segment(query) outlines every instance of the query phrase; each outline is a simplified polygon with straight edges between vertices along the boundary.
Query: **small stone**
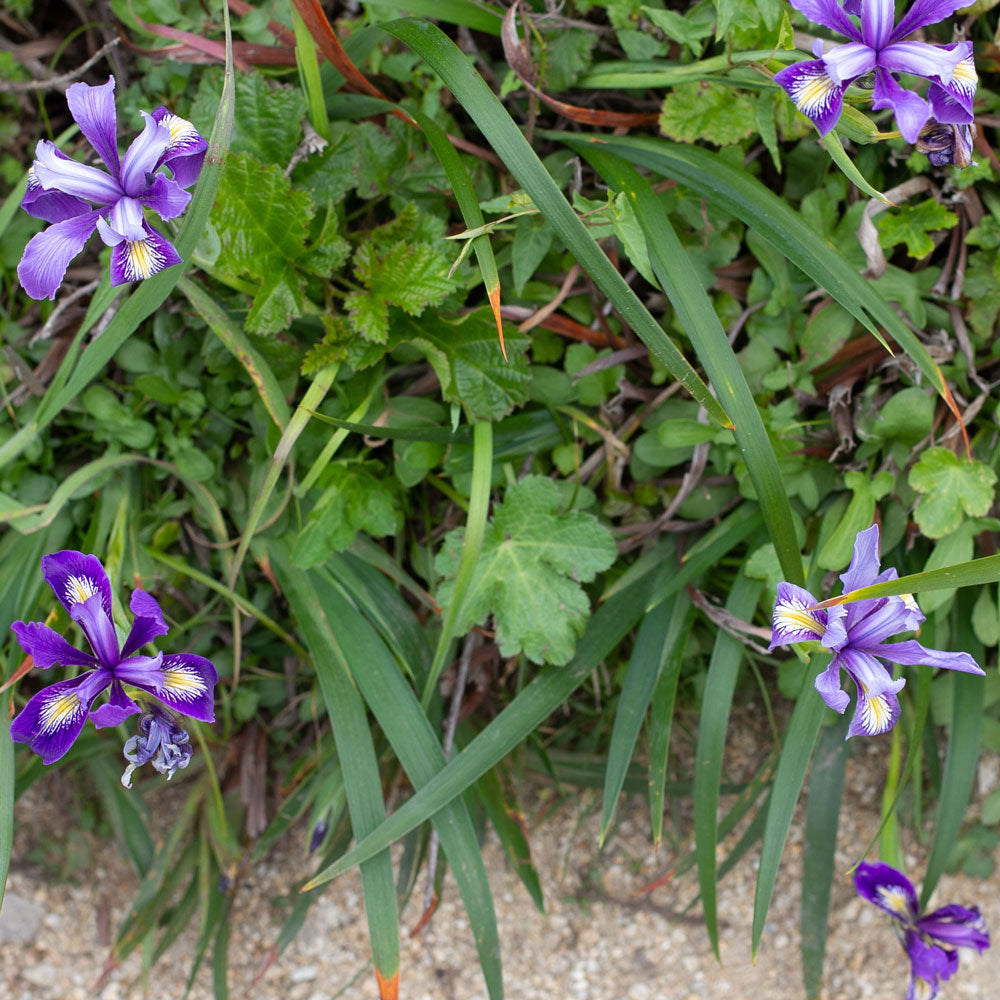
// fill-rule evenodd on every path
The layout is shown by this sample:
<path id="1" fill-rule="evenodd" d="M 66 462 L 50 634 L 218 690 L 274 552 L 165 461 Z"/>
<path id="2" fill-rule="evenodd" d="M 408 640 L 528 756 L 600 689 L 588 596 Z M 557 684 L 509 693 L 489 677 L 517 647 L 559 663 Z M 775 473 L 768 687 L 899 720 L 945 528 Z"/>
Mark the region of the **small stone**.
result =
<path id="1" fill-rule="evenodd" d="M 22 968 L 20 972 L 21 978 L 28 983 L 35 986 L 48 986 L 56 981 L 57 971 L 53 965 L 44 962 L 36 965 L 30 965 Z"/>
<path id="2" fill-rule="evenodd" d="M 12 892 L 7 892 L 0 908 L 0 943 L 28 943 L 34 939 L 46 913 L 45 908 Z"/>
<path id="3" fill-rule="evenodd" d="M 292 972 L 290 977 L 293 983 L 302 983 L 314 981 L 318 975 L 318 971 L 317 967 L 313 965 L 309 965 L 298 968 Z"/>

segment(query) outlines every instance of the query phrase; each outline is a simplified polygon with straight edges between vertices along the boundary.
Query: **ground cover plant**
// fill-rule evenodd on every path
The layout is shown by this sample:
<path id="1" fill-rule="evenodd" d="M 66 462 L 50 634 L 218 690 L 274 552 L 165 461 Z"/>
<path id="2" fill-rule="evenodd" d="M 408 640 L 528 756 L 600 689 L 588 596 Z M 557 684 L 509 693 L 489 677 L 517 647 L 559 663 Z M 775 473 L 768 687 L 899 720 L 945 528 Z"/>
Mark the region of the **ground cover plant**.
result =
<path id="1" fill-rule="evenodd" d="M 851 0 L 577 0 L 496 5 L 460 0 L 322 6 L 314 0 L 212 3 L 110 0 L 114 21 L 82 4 L 69 31 L 61 5 L 19 0 L 6 6 L 0 129 L 3 421 L 0 425 L 0 677 L 0 876 L 10 861 L 14 798 L 55 766 L 78 775 L 79 809 L 94 810 L 141 877 L 141 888 L 111 950 L 109 969 L 139 948 L 148 968 L 193 921 L 199 932 L 188 988 L 208 960 L 218 996 L 226 997 L 228 920 L 243 872 L 282 837 L 298 837 L 311 852 L 270 957 L 277 958 L 331 878 L 360 865 L 379 993 L 401 995 L 399 907 L 417 890 L 429 919 L 441 891 L 461 894 L 490 997 L 503 996 L 501 949 L 479 842 L 497 836 L 535 905 L 544 905 L 513 780 L 528 761 L 566 791 L 589 780 L 603 786 L 602 841 L 626 786 L 647 789 L 651 837 L 675 868 L 696 867 L 705 929 L 718 954 L 717 882 L 741 855 L 759 856 L 751 950 L 760 945 L 793 811 L 807 793 L 801 941 L 806 997 L 820 995 L 834 862 L 844 765 L 858 740 L 884 747 L 883 820 L 853 875 L 859 894 L 890 914 L 912 966 L 909 996 L 929 999 L 958 968 L 957 945 L 983 950 L 990 940 L 974 902 L 927 905 L 948 866 L 991 874 L 1000 789 L 972 801 L 977 761 L 1000 750 L 996 380 L 1000 210 L 993 4 Z M 732 706 L 755 701 L 767 715 L 772 740 L 752 781 L 730 781 L 724 753 Z M 926 868 L 902 874 L 908 844 L 926 847 Z M 690 809 L 665 810 L 667 791 Z"/>

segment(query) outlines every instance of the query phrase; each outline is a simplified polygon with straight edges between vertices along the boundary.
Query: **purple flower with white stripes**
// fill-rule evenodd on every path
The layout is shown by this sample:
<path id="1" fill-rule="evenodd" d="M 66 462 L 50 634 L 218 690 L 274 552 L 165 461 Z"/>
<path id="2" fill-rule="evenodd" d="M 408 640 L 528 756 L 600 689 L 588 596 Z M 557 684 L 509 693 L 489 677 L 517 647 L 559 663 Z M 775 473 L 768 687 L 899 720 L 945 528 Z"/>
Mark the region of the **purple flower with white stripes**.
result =
<path id="1" fill-rule="evenodd" d="M 931 116 L 942 124 L 970 124 L 973 120 L 973 101 L 978 80 L 974 64 L 972 42 L 966 41 L 945 45 L 903 40 L 922 27 L 941 21 L 966 4 L 966 0 L 916 0 L 896 26 L 893 0 L 850 0 L 842 7 L 838 0 L 790 0 L 809 20 L 826 26 L 851 40 L 824 53 L 822 40 L 817 40 L 812 50 L 817 59 L 788 66 L 773 77 L 786 90 L 799 111 L 811 119 L 824 137 L 836 124 L 842 112 L 844 91 L 856 80 L 874 73 L 872 96 L 874 109 L 892 108 L 901 135 L 912 145 Z M 901 72 L 930 80 L 926 99 L 900 85 L 896 78 Z M 860 29 L 847 15 L 860 14 Z"/>
<path id="2" fill-rule="evenodd" d="M 29 240 L 17 269 L 20 284 L 33 299 L 54 298 L 71 260 L 80 253 L 95 230 L 112 250 L 110 270 L 112 286 L 143 279 L 182 261 L 172 243 L 145 221 L 144 208 L 153 209 L 164 221 L 178 217 L 186 208 L 192 196 L 185 190 L 198 179 L 208 144 L 189 122 L 160 107 L 151 114 L 141 112 L 146 126 L 120 159 L 117 146 L 117 121 L 114 99 L 115 79 L 111 76 L 105 85 L 72 84 L 65 93 L 71 114 L 107 168 L 106 172 L 67 157 L 49 140 L 41 140 L 36 146 L 36 157 L 28 173 L 28 188 L 20 206 L 32 216 L 53 224 Z M 168 167 L 171 177 L 160 171 Z"/>
<path id="3" fill-rule="evenodd" d="M 862 862 L 855 871 L 855 888 L 862 897 L 887 913 L 898 922 L 897 932 L 911 963 L 911 978 L 906 1000 L 931 1000 L 938 995 L 939 981 L 949 979 L 959 966 L 956 946 L 975 948 L 979 953 L 990 947 L 990 938 L 980 911 L 975 907 L 967 908 L 952 903 L 930 913 L 921 914 L 915 888 L 904 875 L 887 864 Z"/>
<path id="4" fill-rule="evenodd" d="M 841 670 L 845 671 L 857 686 L 857 707 L 847 737 L 859 734 L 877 735 L 890 730 L 901 712 L 897 695 L 905 684 L 905 679 L 894 680 L 880 660 L 907 665 L 922 665 L 985 674 L 970 654 L 928 649 L 914 639 L 891 643 L 885 641 L 898 633 L 916 630 L 924 617 L 911 595 L 853 601 L 825 609 L 815 607 L 820 602 L 803 588 L 783 581 L 777 587 L 777 599 L 773 613 L 771 650 L 780 645 L 815 640 L 834 653 L 828 668 L 816 677 L 814 685 L 828 706 L 842 715 L 850 701 L 849 694 L 841 689 Z M 879 572 L 879 528 L 876 524 L 856 534 L 851 565 L 840 577 L 846 593 L 899 577 L 895 568 Z"/>
<path id="5" fill-rule="evenodd" d="M 85 635 L 94 654 L 80 651 L 44 623 L 15 621 L 11 627 L 25 653 L 33 658 L 34 666 L 44 670 L 56 665 L 89 668 L 76 677 L 50 685 L 34 695 L 10 725 L 12 740 L 28 744 L 48 765 L 59 759 L 71 748 L 90 714 L 97 728 L 115 726 L 143 710 L 125 691 L 126 684 L 150 694 L 172 710 L 201 721 L 214 722 L 213 694 L 218 675 L 210 660 L 195 654 L 140 655 L 139 649 L 169 630 L 156 599 L 138 588 L 131 594 L 130 607 L 135 619 L 122 647 L 112 619 L 111 584 L 99 558 L 69 549 L 42 557 L 42 573 L 60 602 Z M 95 698 L 110 687 L 109 701 L 91 710 Z"/>

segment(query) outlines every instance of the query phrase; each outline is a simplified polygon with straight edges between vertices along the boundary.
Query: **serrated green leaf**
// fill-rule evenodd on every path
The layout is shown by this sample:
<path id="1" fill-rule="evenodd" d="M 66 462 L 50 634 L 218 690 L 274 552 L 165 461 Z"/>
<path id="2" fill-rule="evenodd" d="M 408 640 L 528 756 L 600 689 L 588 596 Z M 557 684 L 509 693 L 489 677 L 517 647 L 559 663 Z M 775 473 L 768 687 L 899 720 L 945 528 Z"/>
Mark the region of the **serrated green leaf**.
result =
<path id="1" fill-rule="evenodd" d="M 419 323 L 407 319 L 399 325 L 400 333 L 415 347 L 423 352 L 434 369 L 441 384 L 442 397 L 447 401 L 464 405 L 471 421 L 496 421 L 507 415 L 513 407 L 527 398 L 530 377 L 525 354 L 531 340 L 522 334 L 510 332 L 505 336 L 508 360 L 504 361 L 498 347 L 495 322 L 489 308 L 483 308 L 453 320 L 434 314 L 423 317 Z"/>
<path id="2" fill-rule="evenodd" d="M 956 530 L 963 520 L 963 511 L 970 517 L 984 516 L 992 505 L 996 475 L 985 463 L 958 457 L 945 447 L 933 447 L 924 452 L 919 461 L 911 470 L 908 479 L 909 485 L 922 494 L 915 508 L 914 516 L 924 535 L 931 538 L 940 538 Z"/>
<path id="3" fill-rule="evenodd" d="M 252 154 L 267 163 L 278 164 L 283 171 L 298 146 L 302 132 L 301 123 L 306 110 L 301 90 L 296 87 L 273 87 L 259 72 L 243 73 L 238 71 L 235 75 L 235 102 L 239 109 L 234 124 L 231 151 Z M 191 120 L 203 135 L 210 126 L 218 108 L 222 90 L 222 75 L 213 69 L 203 74 L 191 112 Z"/>
<path id="4" fill-rule="evenodd" d="M 589 69 L 591 62 L 591 54 L 597 41 L 597 36 L 590 31 L 558 30 L 554 34 L 545 36 L 545 75 L 541 84 L 544 89 L 551 92 L 559 92 L 567 89 L 574 85 L 582 73 Z"/>
<path id="5" fill-rule="evenodd" d="M 531 475 L 508 489 L 504 501 L 495 508 L 493 521 L 487 526 L 476 574 L 461 608 L 455 627 L 460 634 L 483 622 L 491 612 L 497 622 L 497 640 L 503 656 L 512 656 L 522 651 L 531 661 L 564 664 L 572 658 L 577 635 L 585 628 L 591 605 L 579 582 L 588 582 L 613 563 L 617 552 L 610 532 L 591 515 L 577 511 L 559 512 L 561 494 L 555 481 Z M 435 562 L 436 569 L 448 579 L 457 573 L 463 530 L 450 532 Z M 444 609 L 452 602 L 453 580 L 446 579 L 438 591 L 438 602 Z"/>
<path id="6" fill-rule="evenodd" d="M 449 264 L 446 257 L 430 243 L 396 243 L 384 251 L 370 240 L 359 247 L 354 256 L 354 275 L 364 286 L 364 291 L 351 293 L 345 300 L 351 323 L 362 336 L 371 341 L 385 344 L 389 331 L 389 306 L 395 306 L 414 316 L 420 315 L 428 306 L 440 303 L 455 285 L 447 275 Z"/>
<path id="7" fill-rule="evenodd" d="M 731 145 L 749 136 L 755 128 L 755 108 L 752 99 L 732 87 L 707 81 L 679 84 L 664 99 L 659 122 L 660 131 L 669 138 L 688 143 L 706 141 L 719 145 Z"/>
<path id="8" fill-rule="evenodd" d="M 906 246 L 908 255 L 918 259 L 928 256 L 935 249 L 930 233 L 953 228 L 958 222 L 957 215 L 932 198 L 915 205 L 903 205 L 882 214 L 878 219 L 879 241 L 882 247 L 888 250 L 903 242 Z"/>
<path id="9" fill-rule="evenodd" d="M 313 211 L 311 198 L 306 192 L 295 191 L 279 167 L 262 163 L 248 154 L 236 154 L 227 160 L 212 218 L 223 248 L 217 266 L 221 273 L 234 277 L 247 275 L 263 284 L 255 297 L 246 326 L 248 332 L 275 333 L 285 328 L 290 320 L 301 313 L 304 295 L 302 278 L 293 263 L 306 253 L 305 241 Z"/>

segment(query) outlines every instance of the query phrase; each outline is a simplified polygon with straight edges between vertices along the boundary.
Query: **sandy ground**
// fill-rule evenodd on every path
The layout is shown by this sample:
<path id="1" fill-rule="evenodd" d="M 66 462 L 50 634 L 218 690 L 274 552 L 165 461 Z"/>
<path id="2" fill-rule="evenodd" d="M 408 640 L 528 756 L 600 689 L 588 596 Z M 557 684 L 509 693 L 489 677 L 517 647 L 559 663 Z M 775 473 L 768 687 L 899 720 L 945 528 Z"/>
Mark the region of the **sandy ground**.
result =
<path id="1" fill-rule="evenodd" d="M 638 892 L 677 864 L 677 854 L 663 848 L 657 857 L 650 845 L 645 804 L 637 798 L 623 801 L 619 823 L 603 852 L 598 852 L 599 794 L 586 791 L 554 808 L 550 790 L 527 787 L 529 821 L 545 814 L 531 829 L 532 850 L 545 892 L 546 913 L 539 914 L 492 839 L 483 848 L 495 898 L 505 969 L 506 996 L 515 1000 L 660 1000 L 797 1000 L 804 996 L 798 952 L 798 881 L 801 859 L 801 815 L 793 827 L 757 965 L 750 964 L 749 947 L 756 855 L 747 856 L 720 884 L 722 964 L 712 954 L 697 906 L 685 911 L 697 894 L 693 871 L 645 895 Z M 197 928 L 182 937 L 144 985 L 136 954 L 97 989 L 111 940 L 138 882 L 127 861 L 88 833 L 71 831 L 58 805 L 59 779 L 33 787 L 18 805 L 13 864 L 0 921 L 0 999 L 5 1000 L 64 1000 L 183 995 Z M 233 912 L 230 996 L 263 1000 L 369 1000 L 378 994 L 367 967 L 368 950 L 359 880 L 356 871 L 333 883 L 312 910 L 298 937 L 253 986 L 281 925 L 281 897 L 308 865 L 302 830 L 247 874 Z M 905 998 L 909 966 L 886 918 L 856 896 L 846 874 L 834 885 L 825 999 Z M 451 882 L 429 927 L 403 942 L 401 996 L 405 1000 L 479 1000 L 486 997 L 469 929 Z M 882 760 L 876 748 L 868 746 L 850 761 L 838 846 L 838 867 L 846 872 L 877 827 Z M 1000 949 L 979 956 L 962 950 L 959 974 L 943 987 L 940 999 L 1000 997 Z M 979 904 L 995 937 L 1000 935 L 1000 874 L 985 882 L 956 876 L 944 877 L 933 903 Z M 67 868 L 76 849 L 82 858 L 67 880 L 54 875 L 51 853 L 39 864 L 40 843 L 60 843 Z M 209 971 L 202 970 L 190 995 L 193 1000 L 212 997 Z M 909 873 L 919 878 L 925 854 L 918 844 L 909 858 Z M 419 905 L 413 901 L 402 918 L 405 934 L 419 921 Z M 748 734 L 743 749 L 749 758 L 755 749 Z"/>

